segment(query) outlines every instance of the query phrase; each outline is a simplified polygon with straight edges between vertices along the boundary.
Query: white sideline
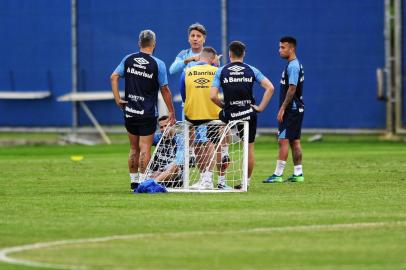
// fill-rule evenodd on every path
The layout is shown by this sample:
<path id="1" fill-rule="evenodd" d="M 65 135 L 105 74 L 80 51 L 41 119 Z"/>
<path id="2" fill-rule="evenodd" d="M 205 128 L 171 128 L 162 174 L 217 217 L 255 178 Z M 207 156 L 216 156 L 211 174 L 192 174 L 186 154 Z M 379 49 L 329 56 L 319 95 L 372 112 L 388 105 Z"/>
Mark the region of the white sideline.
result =
<path id="1" fill-rule="evenodd" d="M 86 266 L 72 265 L 52 264 L 33 261 L 22 259 L 13 258 L 9 256 L 11 254 L 25 251 L 75 244 L 94 243 L 118 240 L 139 239 L 144 238 L 162 236 L 171 237 L 180 237 L 202 235 L 223 235 L 241 233 L 269 233 L 276 232 L 325 231 L 348 230 L 355 229 L 374 228 L 385 227 L 406 226 L 406 221 L 393 221 L 389 222 L 375 222 L 355 223 L 333 224 L 319 224 L 295 226 L 271 227 L 253 228 L 234 231 L 202 231 L 180 232 L 158 233 L 150 233 L 126 235 L 118 235 L 96 238 L 69 240 L 62 240 L 58 241 L 37 243 L 12 247 L 8 247 L 0 249 L 0 262 L 3 262 L 15 265 L 21 265 L 33 267 L 38 267 L 62 269 L 77 270 L 81 270 L 90 269 Z"/>

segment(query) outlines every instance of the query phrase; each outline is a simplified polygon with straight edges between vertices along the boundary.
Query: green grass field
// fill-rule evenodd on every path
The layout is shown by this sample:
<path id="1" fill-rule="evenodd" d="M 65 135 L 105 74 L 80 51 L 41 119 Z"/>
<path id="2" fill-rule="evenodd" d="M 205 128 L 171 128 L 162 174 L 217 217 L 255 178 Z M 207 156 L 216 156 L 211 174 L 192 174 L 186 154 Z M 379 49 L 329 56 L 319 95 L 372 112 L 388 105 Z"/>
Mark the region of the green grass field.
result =
<path id="1" fill-rule="evenodd" d="M 253 182 L 248 193 L 217 194 L 157 194 L 136 195 L 130 193 L 126 163 L 128 148 L 125 144 L 91 146 L 9 146 L 0 148 L 0 249 L 35 243 L 129 235 L 98 242 L 75 242 L 12 253 L 9 257 L 56 265 L 65 265 L 69 269 L 231 269 L 406 269 L 406 142 L 382 142 L 373 136 L 357 136 L 351 137 L 327 136 L 323 142 L 303 143 L 305 183 L 261 184 L 262 180 L 273 172 L 277 151 L 277 144 L 273 137 L 259 137 L 256 146 L 256 165 Z M 0 262 L 0 269 L 46 269 L 42 267 L 21 266 Z M 82 162 L 71 162 L 70 155 L 85 155 Z M 285 177 L 292 173 L 292 162 L 288 162 Z"/>

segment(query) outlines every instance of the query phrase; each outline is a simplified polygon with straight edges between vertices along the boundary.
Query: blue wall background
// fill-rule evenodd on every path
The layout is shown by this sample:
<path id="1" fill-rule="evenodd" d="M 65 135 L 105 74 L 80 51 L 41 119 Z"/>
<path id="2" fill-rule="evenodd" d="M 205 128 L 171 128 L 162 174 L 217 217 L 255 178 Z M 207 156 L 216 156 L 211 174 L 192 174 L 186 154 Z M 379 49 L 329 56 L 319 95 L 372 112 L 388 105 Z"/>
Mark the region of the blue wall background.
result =
<path id="1" fill-rule="evenodd" d="M 402 16 L 403 20 L 402 31 L 403 40 L 402 63 L 403 63 L 402 67 L 403 71 L 402 75 L 403 81 L 402 79 L 403 87 L 403 124 L 405 127 L 406 123 L 406 49 L 405 45 L 406 35 L 406 0 L 402 1 L 403 12 Z"/>
<path id="2" fill-rule="evenodd" d="M 275 127 L 280 76 L 286 62 L 279 57 L 278 50 L 279 38 L 284 35 L 295 35 L 298 40 L 298 56 L 305 68 L 304 98 L 306 106 L 304 128 L 383 128 L 385 124 L 385 104 L 376 100 L 375 68 L 384 66 L 384 41 L 383 36 L 384 8 L 382 0 L 332 0 L 328 1 L 314 0 L 307 1 L 293 0 L 256 1 L 234 0 L 229 2 L 228 15 L 229 41 L 240 40 L 247 44 L 246 62 L 259 68 L 276 86 L 276 93 L 268 108 L 259 118 L 259 127 Z M 52 97 L 42 100 L 18 101 L 0 100 L 0 126 L 69 126 L 71 122 L 71 104 L 56 102 L 57 97 L 69 92 L 71 88 L 70 17 L 70 1 L 35 0 L 2 0 L 0 4 L 0 32 L 7 42 L 1 42 L 0 91 L 7 90 L 25 91 L 32 90 L 51 90 Z M 125 55 L 138 50 L 137 45 L 138 32 L 149 27 L 157 33 L 158 43 L 155 55 L 166 63 L 168 68 L 179 51 L 189 47 L 187 40 L 187 26 L 197 21 L 205 25 L 208 31 L 207 44 L 221 51 L 221 8 L 218 0 L 191 3 L 183 0 L 167 1 L 160 0 L 140 2 L 127 0 L 117 1 L 112 6 L 112 1 L 78 0 L 79 91 L 110 90 L 109 76 Z M 111 101 L 87 103 L 102 124 L 118 124 L 122 122 L 120 112 Z M 179 75 L 169 77 L 169 84 L 174 94 L 178 93 Z M 255 93 L 258 101 L 262 95 L 262 89 L 256 86 Z M 82 112 L 79 124 L 90 124 Z M 178 103 L 177 112 L 179 118 L 181 109 Z"/>
<path id="3" fill-rule="evenodd" d="M 70 104 L 56 102 L 55 98 L 69 91 L 71 86 L 70 17 L 70 1 L 59 1 L 39 0 L 37 1 L 0 1 L 0 35 L 2 39 L 0 43 L 0 91 L 5 90 L 27 91 L 40 90 L 51 90 L 53 97 L 40 100 L 0 100 L 0 126 L 43 126 L 66 125 L 70 124 L 71 110 Z"/>

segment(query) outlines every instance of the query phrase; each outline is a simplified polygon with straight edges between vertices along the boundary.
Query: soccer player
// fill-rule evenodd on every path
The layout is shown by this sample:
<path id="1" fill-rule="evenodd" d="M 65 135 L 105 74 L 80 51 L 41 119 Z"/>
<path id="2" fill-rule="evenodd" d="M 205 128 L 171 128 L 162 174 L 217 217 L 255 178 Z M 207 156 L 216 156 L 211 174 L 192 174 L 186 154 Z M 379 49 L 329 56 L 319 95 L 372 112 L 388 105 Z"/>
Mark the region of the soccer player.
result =
<path id="1" fill-rule="evenodd" d="M 290 145 L 292 152 L 294 167 L 294 173 L 286 180 L 294 182 L 303 182 L 304 178 L 302 168 L 302 153 L 300 140 L 301 134 L 301 129 L 304 112 L 304 105 L 302 97 L 304 78 L 304 71 L 302 66 L 296 56 L 296 38 L 287 36 L 280 39 L 279 48 L 280 56 L 288 61 L 286 66 L 283 72 L 280 87 L 280 108 L 277 117 L 279 124 L 278 131 L 279 153 L 274 174 L 262 182 L 266 183 L 283 182 L 282 175 L 285 167 Z"/>
<path id="2" fill-rule="evenodd" d="M 144 173 L 151 156 L 151 147 L 157 122 L 156 106 L 158 91 L 160 91 L 169 110 L 169 123 L 175 124 L 175 117 L 171 94 L 170 90 L 168 86 L 166 68 L 164 62 L 152 55 L 156 45 L 156 37 L 154 32 L 150 30 L 142 30 L 139 35 L 139 43 L 140 51 L 126 56 L 124 58 L 111 75 L 111 86 L 117 106 L 123 111 L 126 130 L 127 130 L 130 143 L 130 151 L 128 160 L 128 164 L 131 182 L 131 189 L 136 189 L 140 180 L 144 180 Z M 125 96 L 124 100 L 121 99 L 118 88 L 120 78 L 125 78 Z M 137 173 L 139 168 L 141 174 Z"/>
<path id="3" fill-rule="evenodd" d="M 206 125 L 209 121 L 217 120 L 220 111 L 220 107 L 213 103 L 210 98 L 210 88 L 217 68 L 213 65 L 216 61 L 216 51 L 210 47 L 205 47 L 202 51 L 198 62 L 193 66 L 188 68 L 182 73 L 181 86 L 181 94 L 185 104 L 184 108 L 185 118 L 188 122 L 192 123 L 193 127 L 191 135 L 191 142 L 196 145 L 195 149 L 197 162 L 201 177 L 199 182 L 191 186 L 192 188 L 205 189 L 213 189 L 213 168 L 216 162 L 210 162 L 215 150 L 215 146 L 218 142 L 218 128 L 212 125 Z M 226 188 L 224 176 L 224 172 L 222 172 L 219 178 L 218 188 Z"/>
<path id="4" fill-rule="evenodd" d="M 246 120 L 249 124 L 249 137 L 248 166 L 248 184 L 250 181 L 254 166 L 254 146 L 257 124 L 257 112 L 261 112 L 265 109 L 273 94 L 274 90 L 273 84 L 259 70 L 254 67 L 244 63 L 245 49 L 245 45 L 239 41 L 234 41 L 229 44 L 229 53 L 230 63 L 220 68 L 216 71 L 211 90 L 211 98 L 214 103 L 223 108 L 219 115 L 220 120 L 226 123 L 233 120 Z M 253 94 L 253 86 L 255 81 L 259 83 L 265 91 L 261 101 L 257 106 Z M 223 88 L 224 102 L 218 98 L 219 88 Z"/>

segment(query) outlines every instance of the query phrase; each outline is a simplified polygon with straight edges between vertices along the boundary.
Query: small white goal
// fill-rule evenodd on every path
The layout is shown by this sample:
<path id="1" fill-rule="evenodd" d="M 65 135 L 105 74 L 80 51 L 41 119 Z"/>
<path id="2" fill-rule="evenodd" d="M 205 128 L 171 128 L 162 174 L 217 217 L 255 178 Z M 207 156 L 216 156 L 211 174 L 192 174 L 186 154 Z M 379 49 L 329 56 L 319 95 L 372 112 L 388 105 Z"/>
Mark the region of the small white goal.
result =
<path id="1" fill-rule="evenodd" d="M 226 124 L 218 120 L 214 120 L 198 126 L 194 126 L 190 123 L 186 121 L 177 122 L 175 125 L 166 127 L 157 145 L 146 170 L 145 175 L 146 179 L 155 179 L 157 182 L 166 186 L 169 192 L 247 192 L 248 154 L 248 122 L 244 121 L 233 121 Z"/>

